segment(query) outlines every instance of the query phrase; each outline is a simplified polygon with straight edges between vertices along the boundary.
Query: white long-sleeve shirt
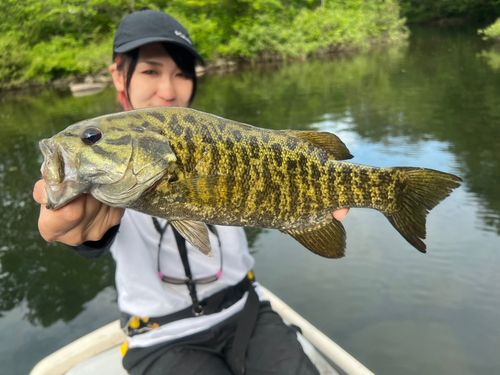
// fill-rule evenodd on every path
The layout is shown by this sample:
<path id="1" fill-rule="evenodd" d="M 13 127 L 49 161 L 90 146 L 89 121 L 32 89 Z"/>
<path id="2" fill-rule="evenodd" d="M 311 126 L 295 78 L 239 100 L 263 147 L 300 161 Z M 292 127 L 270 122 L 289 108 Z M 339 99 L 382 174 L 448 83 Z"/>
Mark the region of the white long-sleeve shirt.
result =
<path id="1" fill-rule="evenodd" d="M 160 235 L 154 226 L 150 216 L 127 209 L 123 218 L 117 235 L 111 247 L 111 251 L 116 263 L 116 283 L 118 294 L 118 304 L 121 311 L 134 316 L 145 317 L 157 317 L 167 315 L 193 305 L 186 285 L 176 285 L 163 282 L 158 275 L 158 245 Z M 211 246 L 215 257 L 209 258 L 186 242 L 188 258 L 194 280 L 215 275 L 220 270 L 222 250 L 222 272 L 220 278 L 212 283 L 196 285 L 198 299 L 201 300 L 223 289 L 238 284 L 254 266 L 254 259 L 249 253 L 246 237 L 243 229 L 238 227 L 217 226 L 218 240 L 216 235 L 209 231 Z M 162 326 L 151 331 L 128 338 L 129 347 L 144 347 L 173 340 L 205 330 L 225 320 L 243 308 L 246 298 L 246 293 L 241 300 L 221 312 L 204 316 L 179 320 Z M 163 275 L 180 279 L 185 279 L 184 269 L 171 226 L 168 226 L 161 243 L 160 254 L 160 270 Z M 159 219 L 160 225 L 164 226 L 167 221 Z M 262 294 L 257 287 L 257 292 L 262 298 Z"/>

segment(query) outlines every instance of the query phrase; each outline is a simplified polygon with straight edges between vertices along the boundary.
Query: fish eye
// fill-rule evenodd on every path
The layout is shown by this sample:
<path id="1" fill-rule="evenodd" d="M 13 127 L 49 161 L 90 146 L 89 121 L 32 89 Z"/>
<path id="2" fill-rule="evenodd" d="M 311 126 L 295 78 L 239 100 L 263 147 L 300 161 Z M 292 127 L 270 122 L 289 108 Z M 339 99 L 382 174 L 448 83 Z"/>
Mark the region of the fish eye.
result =
<path id="1" fill-rule="evenodd" d="M 101 139 L 102 135 L 101 131 L 99 129 L 95 128 L 88 128 L 84 130 L 83 130 L 80 136 L 80 137 L 83 142 L 84 143 L 88 145 L 93 145 L 94 144 Z"/>

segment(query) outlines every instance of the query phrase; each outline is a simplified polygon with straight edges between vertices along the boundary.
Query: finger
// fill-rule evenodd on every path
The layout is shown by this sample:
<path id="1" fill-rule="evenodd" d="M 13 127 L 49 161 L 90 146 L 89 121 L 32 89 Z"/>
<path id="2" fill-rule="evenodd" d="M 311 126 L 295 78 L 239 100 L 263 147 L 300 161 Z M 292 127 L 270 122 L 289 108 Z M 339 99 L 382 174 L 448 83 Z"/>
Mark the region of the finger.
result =
<path id="1" fill-rule="evenodd" d="M 333 215 L 335 219 L 340 221 L 340 220 L 344 219 L 347 214 L 349 210 L 349 208 L 343 208 L 341 209 L 335 210 L 333 213 Z"/>
<path id="2" fill-rule="evenodd" d="M 86 240 L 95 241 L 100 240 L 109 229 L 114 226 L 120 223 L 122 217 L 125 211 L 125 210 L 121 208 L 111 207 L 101 203 L 101 207 L 99 210 L 92 223 L 90 223 L 85 229 L 85 236 Z"/>
<path id="3" fill-rule="evenodd" d="M 110 210 L 109 219 L 110 227 L 114 226 L 121 222 L 121 220 L 125 212 L 125 209 L 116 207 L 112 207 Z"/>
<path id="4" fill-rule="evenodd" d="M 85 197 L 85 208 L 84 217 L 80 224 L 83 233 L 86 240 L 99 240 L 106 233 L 109 228 L 116 225 L 120 222 L 125 210 L 121 208 L 111 207 L 102 203 L 89 194 L 83 194 L 81 198 Z"/>
<path id="5" fill-rule="evenodd" d="M 67 238 L 73 238 L 75 233 L 74 229 L 78 226 L 84 217 L 85 209 L 85 201 L 84 197 L 78 197 L 71 202 L 57 210 L 46 209 L 45 205 L 41 205 L 40 217 L 39 218 L 38 225 L 40 233 L 45 240 L 49 242 L 59 241 L 65 243 Z"/>
<path id="6" fill-rule="evenodd" d="M 47 204 L 48 201 L 45 188 L 45 182 L 43 179 L 38 181 L 37 182 L 34 186 L 33 195 L 34 200 L 38 203 L 43 205 Z"/>

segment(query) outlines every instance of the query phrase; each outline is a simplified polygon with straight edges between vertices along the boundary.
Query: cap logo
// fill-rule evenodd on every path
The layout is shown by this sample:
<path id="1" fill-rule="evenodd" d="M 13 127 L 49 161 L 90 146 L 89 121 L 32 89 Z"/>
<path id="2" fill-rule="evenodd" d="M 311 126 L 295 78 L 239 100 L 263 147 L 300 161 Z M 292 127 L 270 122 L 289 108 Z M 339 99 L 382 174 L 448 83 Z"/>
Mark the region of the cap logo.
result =
<path id="1" fill-rule="evenodd" d="M 185 35 L 181 32 L 176 30 L 174 31 L 175 35 L 176 35 L 187 41 L 188 43 L 192 45 L 192 41 Z"/>

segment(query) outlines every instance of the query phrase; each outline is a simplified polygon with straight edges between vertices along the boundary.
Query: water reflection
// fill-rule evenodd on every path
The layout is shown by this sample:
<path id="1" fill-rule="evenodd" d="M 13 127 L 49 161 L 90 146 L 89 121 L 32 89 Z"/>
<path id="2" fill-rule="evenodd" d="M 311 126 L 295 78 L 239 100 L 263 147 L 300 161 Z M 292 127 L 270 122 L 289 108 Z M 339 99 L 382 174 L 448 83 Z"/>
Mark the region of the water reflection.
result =
<path id="1" fill-rule="evenodd" d="M 496 41 L 488 48 L 486 48 L 476 55 L 480 58 L 484 60 L 493 71 L 499 71 L 500 69 L 500 45 Z"/>
<path id="2" fill-rule="evenodd" d="M 261 280 L 293 306 L 308 306 L 328 295 L 328 300 L 343 300 L 342 304 L 334 303 L 323 311 L 313 311 L 307 316 L 333 337 L 356 350 L 381 373 L 412 373 L 407 364 L 398 369 L 400 352 L 413 350 L 413 342 L 392 354 L 378 352 L 366 342 L 375 338 L 381 351 L 384 343 L 393 348 L 404 337 L 421 335 L 422 342 L 440 336 L 440 343 L 461 358 L 464 349 L 471 358 L 483 358 L 462 333 L 443 325 L 447 318 L 457 328 L 468 324 L 471 315 L 481 319 L 475 332 L 466 332 L 480 342 L 478 332 L 489 333 L 487 326 L 495 324 L 500 296 L 491 285 L 498 284 L 498 270 L 493 243 L 500 233 L 500 135 L 498 98 L 500 94 L 500 75 L 493 73 L 480 51 L 490 48 L 472 31 L 451 29 L 414 29 L 409 45 L 375 50 L 368 53 L 339 55 L 327 60 L 297 62 L 260 70 L 244 70 L 225 75 L 206 75 L 201 78 L 195 108 L 239 121 L 274 129 L 315 129 L 335 132 L 344 140 L 359 163 L 379 166 L 410 165 L 435 168 L 460 175 L 466 183 L 429 216 L 429 238 L 434 238 L 432 262 L 424 264 L 419 254 L 403 247 L 407 246 L 381 215 L 375 212 L 351 213 L 346 224 L 350 250 L 342 262 L 326 263 L 274 231 L 247 229 L 250 247 L 256 254 Z M 38 208 L 31 198 L 32 187 L 38 177 L 42 158 L 37 145 L 38 141 L 77 121 L 118 110 L 113 90 L 108 89 L 94 96 L 75 98 L 68 92 L 45 91 L 34 94 L 12 94 L 0 96 L 0 208 L 0 310 L 6 315 L 0 318 L 0 329 L 8 334 L 0 345 L 0 373 L 24 374 L 40 358 L 74 338 L 83 334 L 116 317 L 116 307 L 109 300 L 101 312 L 91 309 L 104 294 L 113 296 L 114 265 L 110 255 L 96 262 L 83 259 L 61 245 L 44 243 L 37 231 Z M 30 362 L 25 361 L 28 348 L 9 344 L 20 329 L 51 342 L 42 348 L 38 345 L 29 345 Z M 424 306 L 433 320 L 424 327 L 406 319 L 416 307 Z M 71 337 L 50 341 L 63 323 L 74 328 Z M 277 264 L 293 275 L 300 275 L 300 284 L 292 286 Z M 431 348 L 421 353 L 432 364 L 436 359 Z M 495 348 L 494 329 L 484 353 Z M 452 362 L 458 373 L 464 373 L 464 361 Z M 387 261 L 382 247 L 388 248 L 395 260 Z M 84 326 L 76 324 L 83 315 L 90 323 Z M 463 244 L 450 240 L 463 233 Z M 431 366 L 419 372 L 439 373 Z M 94 325 L 86 314 L 99 316 Z M 387 276 L 387 280 L 374 277 L 378 271 Z M 481 373 L 481 368 L 472 367 L 473 373 Z M 500 363 L 489 361 L 490 365 L 500 367 Z M 360 271 L 352 278 L 353 267 Z"/>
<path id="3" fill-rule="evenodd" d="M 267 229 L 257 228 L 245 228 L 245 233 L 247 238 L 248 244 L 249 249 L 251 253 L 258 251 L 258 247 L 255 246 L 256 242 L 260 236 L 268 231 Z"/>

